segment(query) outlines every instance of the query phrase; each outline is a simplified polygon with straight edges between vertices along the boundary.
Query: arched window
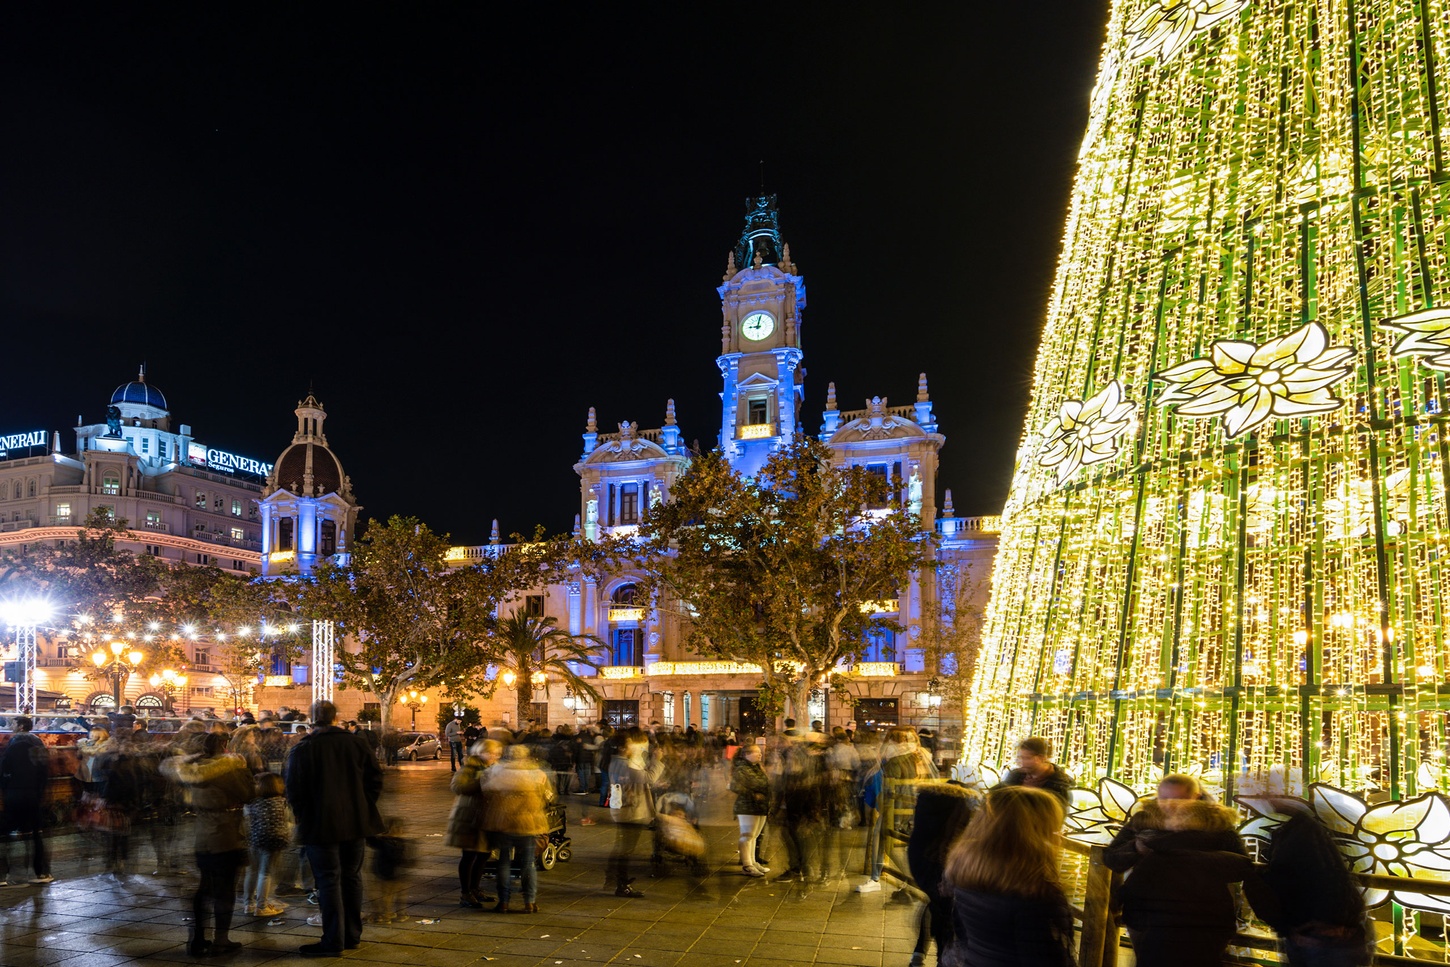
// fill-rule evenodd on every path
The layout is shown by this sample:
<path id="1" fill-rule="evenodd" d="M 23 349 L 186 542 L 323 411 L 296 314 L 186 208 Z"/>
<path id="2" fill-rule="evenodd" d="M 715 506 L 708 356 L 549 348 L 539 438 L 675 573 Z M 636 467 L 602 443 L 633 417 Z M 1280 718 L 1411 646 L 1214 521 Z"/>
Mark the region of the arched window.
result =
<path id="1" fill-rule="evenodd" d="M 103 476 L 102 481 L 102 493 L 106 495 L 119 495 L 120 491 L 120 483 L 118 474 L 114 471 L 106 471 Z"/>
<path id="2" fill-rule="evenodd" d="M 14 482 L 13 491 L 13 499 L 19 499 L 22 497 L 22 483 L 18 480 Z"/>
<path id="3" fill-rule="evenodd" d="M 881 628 L 872 628 L 867 631 L 865 637 L 865 647 L 863 655 L 863 662 L 893 662 L 897 661 L 895 654 L 895 633 L 889 629 Z"/>
<path id="4" fill-rule="evenodd" d="M 631 583 L 620 585 L 614 592 L 611 597 L 611 602 L 616 605 L 627 607 L 636 605 L 637 586 Z"/>
<path id="5" fill-rule="evenodd" d="M 33 479 L 28 482 L 28 496 L 32 498 L 37 496 L 37 482 Z"/>

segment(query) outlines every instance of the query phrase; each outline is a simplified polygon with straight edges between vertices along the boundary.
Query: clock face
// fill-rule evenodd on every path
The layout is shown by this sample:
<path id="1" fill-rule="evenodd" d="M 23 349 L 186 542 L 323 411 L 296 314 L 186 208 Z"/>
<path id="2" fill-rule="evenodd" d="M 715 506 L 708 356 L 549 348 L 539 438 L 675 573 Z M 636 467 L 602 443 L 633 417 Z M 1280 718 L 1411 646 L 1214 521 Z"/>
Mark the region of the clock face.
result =
<path id="1" fill-rule="evenodd" d="M 750 314 L 743 319 L 740 326 L 740 332 L 747 340 L 758 341 L 765 339 L 773 332 L 775 325 L 774 318 L 767 312 L 759 311 Z"/>

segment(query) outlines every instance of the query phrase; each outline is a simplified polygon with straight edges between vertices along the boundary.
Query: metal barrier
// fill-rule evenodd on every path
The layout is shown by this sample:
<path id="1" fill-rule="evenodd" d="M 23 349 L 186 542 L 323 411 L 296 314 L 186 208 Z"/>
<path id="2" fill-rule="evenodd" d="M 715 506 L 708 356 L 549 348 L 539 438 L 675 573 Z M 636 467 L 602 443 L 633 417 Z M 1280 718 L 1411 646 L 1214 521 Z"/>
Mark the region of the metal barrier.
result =
<path id="1" fill-rule="evenodd" d="M 1069 905 L 1074 919 L 1080 926 L 1078 967 L 1116 967 L 1123 933 L 1113 914 L 1113 895 L 1123 881 L 1121 875 L 1110 870 L 1103 862 L 1104 847 L 1063 838 L 1063 852 L 1086 858 L 1087 867 L 1083 880 L 1083 906 Z M 885 780 L 881 800 L 881 847 L 885 862 L 882 872 L 919 898 L 925 897 L 894 849 L 903 850 L 908 842 L 918 789 L 946 780 Z M 1411 884 L 1414 892 L 1429 896 L 1450 897 L 1450 882 L 1424 878 L 1352 873 L 1362 887 L 1402 892 Z M 1279 946 L 1274 938 L 1236 932 L 1229 946 L 1277 953 Z M 1447 948 L 1438 960 L 1375 952 L 1373 964 L 1410 965 L 1444 964 L 1450 952 Z M 871 863 L 871 850 L 867 849 L 867 864 Z"/>

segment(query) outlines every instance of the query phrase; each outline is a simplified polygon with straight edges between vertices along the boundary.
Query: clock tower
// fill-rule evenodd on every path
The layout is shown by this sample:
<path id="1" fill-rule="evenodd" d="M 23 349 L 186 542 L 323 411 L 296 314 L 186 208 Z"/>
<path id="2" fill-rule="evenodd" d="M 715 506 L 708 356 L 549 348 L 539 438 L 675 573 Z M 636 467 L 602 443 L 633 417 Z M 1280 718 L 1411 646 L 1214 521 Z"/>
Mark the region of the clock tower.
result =
<path id="1" fill-rule="evenodd" d="M 731 465 L 749 477 L 758 472 L 772 450 L 793 438 L 798 431 L 798 412 L 804 393 L 801 342 L 801 314 L 806 304 L 806 288 L 790 257 L 789 247 L 781 241 L 775 195 L 748 199 L 744 231 L 728 259 L 723 283 L 718 289 L 722 304 L 721 353 L 717 360 L 723 378 L 722 419 L 719 443 Z"/>

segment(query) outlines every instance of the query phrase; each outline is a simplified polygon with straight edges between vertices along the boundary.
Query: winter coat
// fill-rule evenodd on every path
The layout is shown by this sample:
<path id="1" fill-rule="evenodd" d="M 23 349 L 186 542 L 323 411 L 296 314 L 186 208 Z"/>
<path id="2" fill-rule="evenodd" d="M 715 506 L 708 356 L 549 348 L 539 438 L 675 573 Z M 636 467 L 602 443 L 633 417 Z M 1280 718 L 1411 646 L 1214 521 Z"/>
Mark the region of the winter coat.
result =
<path id="1" fill-rule="evenodd" d="M 1076 963 L 1073 951 L 1073 923 L 1065 898 L 1043 899 L 962 889 L 953 892 L 954 947 L 960 967 L 1070 967 Z"/>
<path id="2" fill-rule="evenodd" d="M 545 808 L 555 800 L 554 786 L 549 776 L 531 761 L 513 759 L 502 761 L 485 771 L 480 782 L 484 795 L 483 827 L 487 830 L 513 836 L 548 834 L 550 827 Z"/>
<path id="3" fill-rule="evenodd" d="M 611 759 L 608 775 L 611 793 L 610 802 L 611 820 L 617 824 L 634 825 L 649 825 L 656 818 L 652 785 L 662 773 L 662 764 L 657 763 L 653 768 L 646 768 L 639 764 L 632 764 L 630 759 L 622 755 L 616 755 Z M 616 806 L 612 792 L 615 785 L 619 785 L 623 802 Z"/>
<path id="4" fill-rule="evenodd" d="M 1052 771 L 1040 779 L 1031 780 L 1023 770 L 1013 769 L 1004 776 L 997 788 L 1008 786 L 1031 786 L 1052 793 L 1061 801 L 1065 808 L 1070 807 L 1070 794 L 1075 785 L 1075 779 L 1059 766 L 1052 764 Z"/>
<path id="5" fill-rule="evenodd" d="M 483 824 L 483 805 L 484 799 L 480 781 L 485 769 L 484 761 L 476 755 L 468 755 L 458 770 L 451 776 L 450 789 L 456 795 L 449 817 L 444 845 L 470 852 L 488 852 L 490 846 Z"/>
<path id="6" fill-rule="evenodd" d="M 383 788 L 383 774 L 375 756 L 361 737 L 334 726 L 322 726 L 313 729 L 301 738 L 288 757 L 285 778 L 287 796 L 297 825 L 299 841 L 304 845 L 328 845 L 359 840 L 382 834 L 383 826 L 376 804 Z"/>
<path id="7" fill-rule="evenodd" d="M 913 879 L 930 900 L 940 895 L 946 857 L 956 839 L 965 829 L 982 802 L 981 795 L 956 782 L 924 787 L 918 791 L 914 812 L 912 828 L 907 846 L 908 865 Z"/>
<path id="8" fill-rule="evenodd" d="M 243 827 L 243 806 L 254 797 L 255 787 L 252 775 L 241 757 L 230 753 L 209 757 L 198 755 L 168 758 L 160 766 L 163 775 L 187 787 L 196 816 L 194 827 L 194 848 L 197 853 L 213 854 L 247 849 L 247 842 Z"/>
<path id="9" fill-rule="evenodd" d="M 765 816 L 769 814 L 771 806 L 771 787 L 769 778 L 760 764 L 750 762 L 742 756 L 737 756 L 734 762 L 730 788 L 736 795 L 733 808 L 733 815 Z"/>
<path id="10" fill-rule="evenodd" d="M 1244 880 L 1244 892 L 1261 916 L 1273 907 L 1232 823 L 1232 811 L 1210 803 L 1171 799 L 1166 803 L 1144 803 L 1133 844 L 1139 855 L 1122 887 L 1122 922 L 1135 931 L 1216 931 L 1231 935 L 1237 925 L 1237 906 L 1229 884 Z M 1120 851 L 1113 863 L 1123 863 Z"/>
<path id="11" fill-rule="evenodd" d="M 1254 910 L 1280 934 L 1290 965 L 1325 964 L 1346 965 L 1371 963 L 1373 931 L 1366 918 L 1365 901 L 1352 876 L 1347 861 L 1324 826 L 1312 814 L 1297 813 L 1272 831 L 1263 878 L 1277 903 L 1277 909 L 1265 912 L 1256 902 Z"/>
<path id="12" fill-rule="evenodd" d="M 17 814 L 38 809 L 46 790 L 48 782 L 49 751 L 41 739 L 29 732 L 17 732 L 12 735 L 0 759 L 0 797 L 7 811 Z"/>
<path id="13" fill-rule="evenodd" d="M 250 847 L 261 852 L 271 852 L 285 849 L 290 845 L 293 831 L 293 825 L 290 812 L 284 795 L 258 797 L 244 807 L 248 828 L 248 842 Z"/>

